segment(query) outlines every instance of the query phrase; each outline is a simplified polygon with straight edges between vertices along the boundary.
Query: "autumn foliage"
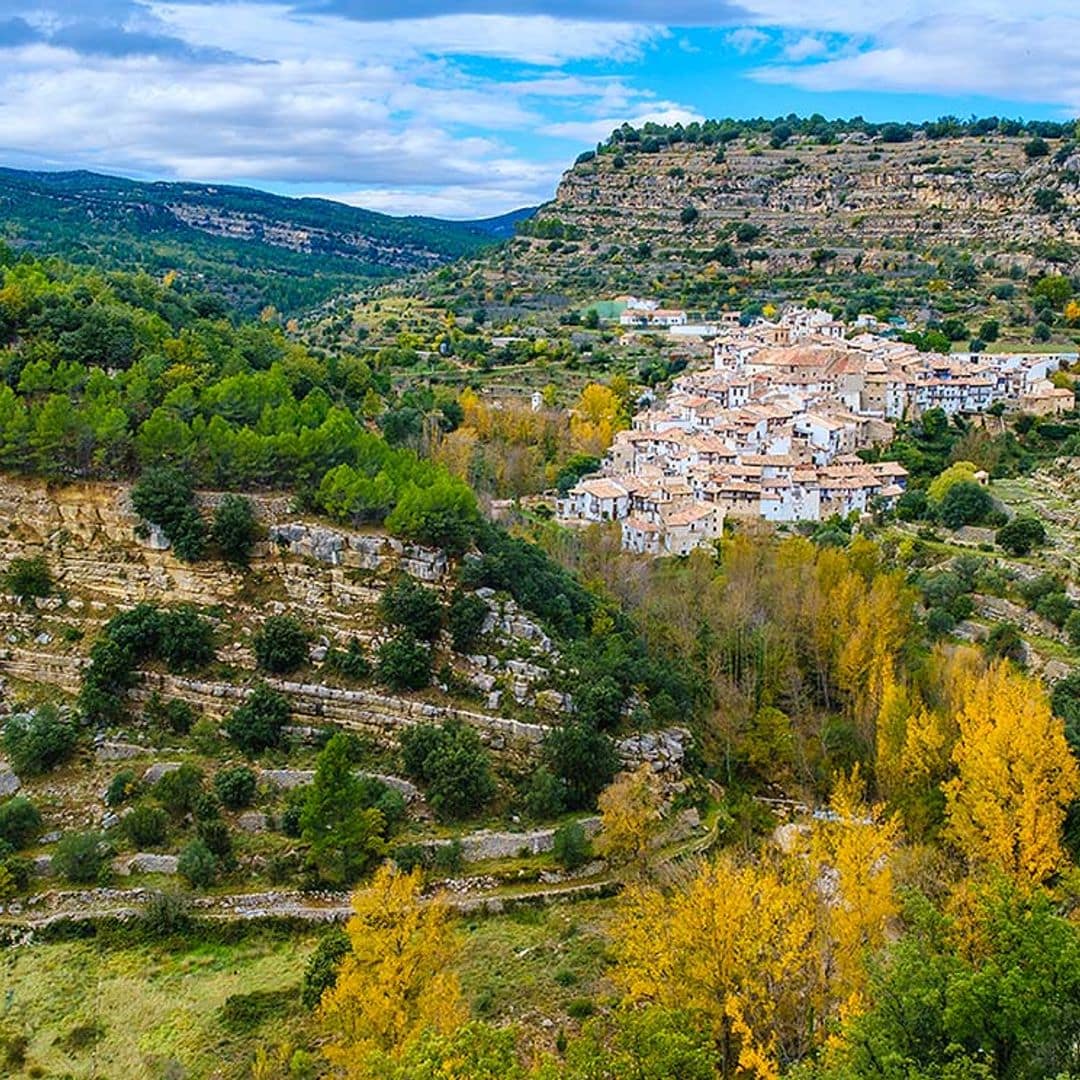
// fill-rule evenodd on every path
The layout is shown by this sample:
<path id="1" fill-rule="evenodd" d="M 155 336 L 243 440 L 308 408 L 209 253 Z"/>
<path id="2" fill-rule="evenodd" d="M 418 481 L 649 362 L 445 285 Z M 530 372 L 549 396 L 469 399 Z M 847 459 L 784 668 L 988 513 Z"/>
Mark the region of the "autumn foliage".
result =
<path id="1" fill-rule="evenodd" d="M 972 684 L 957 718 L 959 736 L 951 755 L 957 774 L 944 785 L 949 836 L 974 869 L 996 869 L 1020 884 L 1039 884 L 1061 869 L 1067 860 L 1061 841 L 1061 829 L 1068 806 L 1080 792 L 1080 770 L 1065 739 L 1063 722 L 1052 715 L 1045 692 L 1035 681 L 1013 670 L 1007 662 L 998 662 Z"/>
<path id="2" fill-rule="evenodd" d="M 459 951 L 448 907 L 437 898 L 425 903 L 420 899 L 421 871 L 404 874 L 387 863 L 376 872 L 370 886 L 353 894 L 353 915 L 346 927 L 351 949 L 344 960 L 335 985 L 323 997 L 319 1012 L 332 1038 L 325 1054 L 351 1080 L 376 1080 L 386 1074 L 385 1061 L 395 1059 L 426 1032 L 450 1032 L 467 1019 L 458 980 L 451 966 Z"/>

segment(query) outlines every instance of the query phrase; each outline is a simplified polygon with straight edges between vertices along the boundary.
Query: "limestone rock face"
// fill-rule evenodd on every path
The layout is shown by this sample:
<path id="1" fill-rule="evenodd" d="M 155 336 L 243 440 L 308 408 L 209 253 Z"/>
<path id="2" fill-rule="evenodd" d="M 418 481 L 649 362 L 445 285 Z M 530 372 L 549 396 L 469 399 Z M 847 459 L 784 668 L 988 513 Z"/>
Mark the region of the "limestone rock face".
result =
<path id="1" fill-rule="evenodd" d="M 128 743 L 116 741 L 102 741 L 95 746 L 95 756 L 98 761 L 115 761 L 126 760 L 146 755 L 152 752 L 148 748 Z"/>
<path id="2" fill-rule="evenodd" d="M 267 828 L 267 818 L 264 813 L 257 811 L 248 811 L 239 815 L 237 822 L 239 828 L 243 831 L 249 833 L 258 833 L 265 832 Z"/>
<path id="3" fill-rule="evenodd" d="M 680 728 L 672 728 L 642 733 L 619 740 L 615 746 L 625 766 L 634 768 L 646 763 L 662 778 L 674 780 L 681 778 L 687 750 L 692 738 L 688 730 Z"/>
<path id="4" fill-rule="evenodd" d="M 189 565 L 175 558 L 166 539 L 152 527 L 146 530 L 131 506 L 128 486 L 102 482 L 49 487 L 41 480 L 4 475 L 0 477 L 0 568 L 19 555 L 47 554 L 53 575 L 61 587 L 94 594 L 106 603 L 129 606 L 142 601 L 163 599 L 209 606 L 236 598 L 244 586 L 244 576 L 216 561 Z M 341 598 L 353 605 L 371 600 L 370 590 L 351 585 L 343 575 L 326 577 L 324 567 L 363 570 L 385 575 L 399 569 L 429 583 L 441 583 L 449 568 L 445 553 L 405 543 L 381 534 L 359 532 L 300 521 L 280 521 L 290 513 L 286 496 L 249 495 L 258 519 L 267 526 L 271 542 L 258 547 L 252 568 L 282 575 L 285 592 L 299 604 L 332 603 Z M 210 513 L 222 495 L 202 492 L 196 499 L 205 513 Z M 281 562 L 282 551 L 319 564 L 319 568 Z"/>
<path id="5" fill-rule="evenodd" d="M 538 217 L 556 219 L 582 240 L 553 247 L 547 239 L 516 237 L 513 258 L 503 272 L 516 288 L 532 292 L 569 293 L 585 269 L 608 273 L 613 262 L 637 280 L 623 280 L 642 292 L 669 271 L 684 266 L 686 249 L 723 250 L 738 226 L 748 223 L 760 230 L 751 240 L 734 236 L 736 259 L 753 253 L 754 268 L 776 274 L 814 269 L 829 277 L 898 270 L 901 245 L 920 253 L 947 244 L 993 258 L 1004 271 L 1011 263 L 1049 265 L 1027 249 L 1044 242 L 1074 244 L 1080 239 L 1080 154 L 1029 162 L 1022 150 L 1027 138 L 996 135 L 914 140 L 893 145 L 854 132 L 832 147 L 797 138 L 776 150 L 763 138 L 734 140 L 718 155 L 716 146 L 683 142 L 650 154 L 627 148 L 618 156 L 604 153 L 565 172 L 552 202 L 539 210 Z M 1059 192 L 1062 211 L 1041 213 L 1034 200 L 1039 189 Z M 687 206 L 698 212 L 690 227 L 679 218 Z M 814 252 L 831 252 L 826 263 L 815 262 Z"/>
<path id="6" fill-rule="evenodd" d="M 143 775 L 142 780 L 145 785 L 151 785 L 155 783 L 167 774 L 179 770 L 181 762 L 157 762 L 147 768 Z"/>
<path id="7" fill-rule="evenodd" d="M 178 872 L 179 856 L 170 854 L 144 853 L 138 853 L 128 858 L 117 860 L 114 864 L 114 869 L 120 874 L 125 876 L 135 873 L 152 873 L 172 875 Z"/>
<path id="8" fill-rule="evenodd" d="M 0 798 L 6 798 L 15 794 L 21 789 L 22 785 L 21 780 L 10 767 L 4 763 L 0 763 Z"/>
<path id="9" fill-rule="evenodd" d="M 269 536 L 272 543 L 291 553 L 330 566 L 343 566 L 363 570 L 378 571 L 398 568 L 424 581 L 437 582 L 445 576 L 449 567 L 445 554 L 439 551 L 406 544 L 385 535 L 351 532 L 300 522 L 270 525 Z"/>

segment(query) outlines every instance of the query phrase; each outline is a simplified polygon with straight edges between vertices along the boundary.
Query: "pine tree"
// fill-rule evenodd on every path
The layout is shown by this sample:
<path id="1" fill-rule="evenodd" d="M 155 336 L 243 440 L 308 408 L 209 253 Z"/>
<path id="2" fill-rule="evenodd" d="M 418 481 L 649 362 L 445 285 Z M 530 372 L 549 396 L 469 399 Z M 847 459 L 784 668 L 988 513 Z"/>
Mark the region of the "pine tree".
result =
<path id="1" fill-rule="evenodd" d="M 323 880 L 337 884 L 350 884 L 358 879 L 384 851 L 385 820 L 377 808 L 364 808 L 361 780 L 353 773 L 349 750 L 349 736 L 339 731 L 328 742 L 318 757 L 315 776 L 301 811 L 301 837 L 309 846 L 309 861 Z"/>

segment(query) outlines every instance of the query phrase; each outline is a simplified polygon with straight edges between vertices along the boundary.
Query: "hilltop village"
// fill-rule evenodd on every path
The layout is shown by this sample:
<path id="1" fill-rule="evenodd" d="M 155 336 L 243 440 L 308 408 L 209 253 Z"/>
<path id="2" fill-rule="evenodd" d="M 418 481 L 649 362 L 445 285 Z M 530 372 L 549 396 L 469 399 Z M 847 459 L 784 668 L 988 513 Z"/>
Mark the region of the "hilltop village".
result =
<path id="1" fill-rule="evenodd" d="M 672 338 L 711 343 L 712 366 L 679 374 L 665 398 L 651 401 L 634 418 L 632 428 L 618 433 L 599 472 L 581 480 L 558 503 L 558 517 L 564 524 L 621 521 L 623 549 L 642 554 L 679 555 L 718 538 L 729 515 L 789 524 L 890 508 L 906 487 L 907 471 L 896 461 L 865 462 L 858 452 L 891 442 L 896 423 L 938 408 L 950 417 L 1011 409 L 1045 417 L 1073 409 L 1073 390 L 1055 386 L 1049 376 L 1074 354 L 923 353 L 865 315 L 850 327 L 821 309 L 790 307 L 775 322 L 761 317 L 744 327 L 735 312 L 719 325 L 693 326 L 684 312 L 662 309 L 651 301 L 628 297 L 619 319 L 623 327 L 667 327 Z"/>

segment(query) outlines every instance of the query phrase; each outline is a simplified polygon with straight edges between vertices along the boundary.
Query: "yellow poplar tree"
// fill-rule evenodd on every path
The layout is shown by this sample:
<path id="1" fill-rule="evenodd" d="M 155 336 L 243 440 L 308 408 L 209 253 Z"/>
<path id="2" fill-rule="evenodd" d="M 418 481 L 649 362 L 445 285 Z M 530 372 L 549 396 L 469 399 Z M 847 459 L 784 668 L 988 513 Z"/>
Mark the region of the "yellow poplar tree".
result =
<path id="1" fill-rule="evenodd" d="M 477 433 L 469 427 L 459 427 L 442 438 L 432 455 L 434 459 L 446 467 L 451 474 L 461 479 L 467 479 L 478 441 Z"/>
<path id="2" fill-rule="evenodd" d="M 779 1075 L 779 1062 L 806 1054 L 816 1038 L 812 1020 L 819 1010 L 819 968 L 815 946 L 816 911 L 813 895 L 803 879 L 788 879 L 770 866 L 737 865 L 727 857 L 701 866 L 689 884 L 668 894 L 651 887 L 634 886 L 625 894 L 612 929 L 615 964 L 611 976 L 630 1002 L 645 1002 L 687 1011 L 709 1027 L 718 1051 L 723 1078 L 772 1078 Z"/>
<path id="3" fill-rule="evenodd" d="M 1061 844 L 1061 829 L 1067 807 L 1080 790 L 1080 771 L 1065 739 L 1063 721 L 1053 716 L 1042 685 L 1003 662 L 994 665 L 974 682 L 958 716 L 959 738 L 951 754 L 957 775 L 944 785 L 948 834 L 974 867 L 992 865 L 1021 885 L 1041 882 L 1060 869 L 1067 858 Z"/>
<path id="4" fill-rule="evenodd" d="M 356 891 L 352 902 L 354 913 L 346 928 L 352 946 L 342 965 L 336 985 L 324 994 L 319 1012 L 332 1040 L 325 1049 L 327 1057 L 352 1080 L 375 1080 L 380 1074 L 378 1059 L 383 1055 L 395 1057 L 424 1031 L 451 1032 L 467 1018 L 458 980 L 451 968 L 459 950 L 448 906 L 439 898 L 422 902 L 420 869 L 404 875 L 387 862 L 376 873 L 369 887 Z"/>
<path id="5" fill-rule="evenodd" d="M 861 575 L 851 572 L 843 580 L 848 587 L 842 594 L 852 599 L 845 616 L 838 616 L 838 625 L 846 625 L 837 660 L 837 678 L 839 686 L 848 696 L 850 709 L 864 739 L 873 746 L 875 739 L 874 724 L 889 689 L 896 681 L 896 658 L 910 632 L 913 619 L 913 594 L 897 573 L 875 574 L 868 587 Z"/>
<path id="6" fill-rule="evenodd" d="M 857 766 L 850 776 L 837 780 L 830 801 L 831 815 L 814 823 L 811 836 L 811 862 L 823 893 L 825 941 L 821 950 L 831 997 L 838 1002 L 841 1016 L 861 1011 L 865 1004 L 866 979 L 865 956 L 883 947 L 888 926 L 898 913 L 892 874 L 892 856 L 899 842 L 899 824 L 894 816 L 885 816 L 883 807 L 867 803 L 864 783 Z"/>
<path id="7" fill-rule="evenodd" d="M 472 389 L 466 388 L 459 396 L 459 402 L 463 411 L 463 418 L 462 425 L 472 429 L 482 438 L 490 437 L 492 424 L 491 410 Z"/>
<path id="8" fill-rule="evenodd" d="M 978 467 L 971 461 L 956 461 L 935 478 L 929 485 L 927 489 L 927 496 L 930 503 L 935 506 L 940 505 L 950 488 L 960 482 L 974 482 L 974 475 Z"/>
<path id="9" fill-rule="evenodd" d="M 585 387 L 572 413 L 570 424 L 571 435 L 576 449 L 586 453 L 601 454 L 610 446 L 616 431 L 626 426 L 626 419 L 621 410 L 621 404 L 616 393 L 608 387 L 597 383 L 591 383 Z"/>
<path id="10" fill-rule="evenodd" d="M 876 722 L 875 768 L 874 773 L 878 791 L 890 800 L 907 785 L 907 780 L 902 767 L 903 757 L 911 715 L 913 711 L 911 696 L 906 687 L 890 673 L 884 684 L 882 698 Z"/>
<path id="11" fill-rule="evenodd" d="M 653 844 L 663 826 L 664 798 L 660 781 L 648 764 L 642 764 L 636 771 L 619 775 L 599 796 L 598 805 L 601 816 L 601 829 L 596 845 L 598 853 L 616 865 L 625 866 L 633 876 L 644 876 Z"/>

